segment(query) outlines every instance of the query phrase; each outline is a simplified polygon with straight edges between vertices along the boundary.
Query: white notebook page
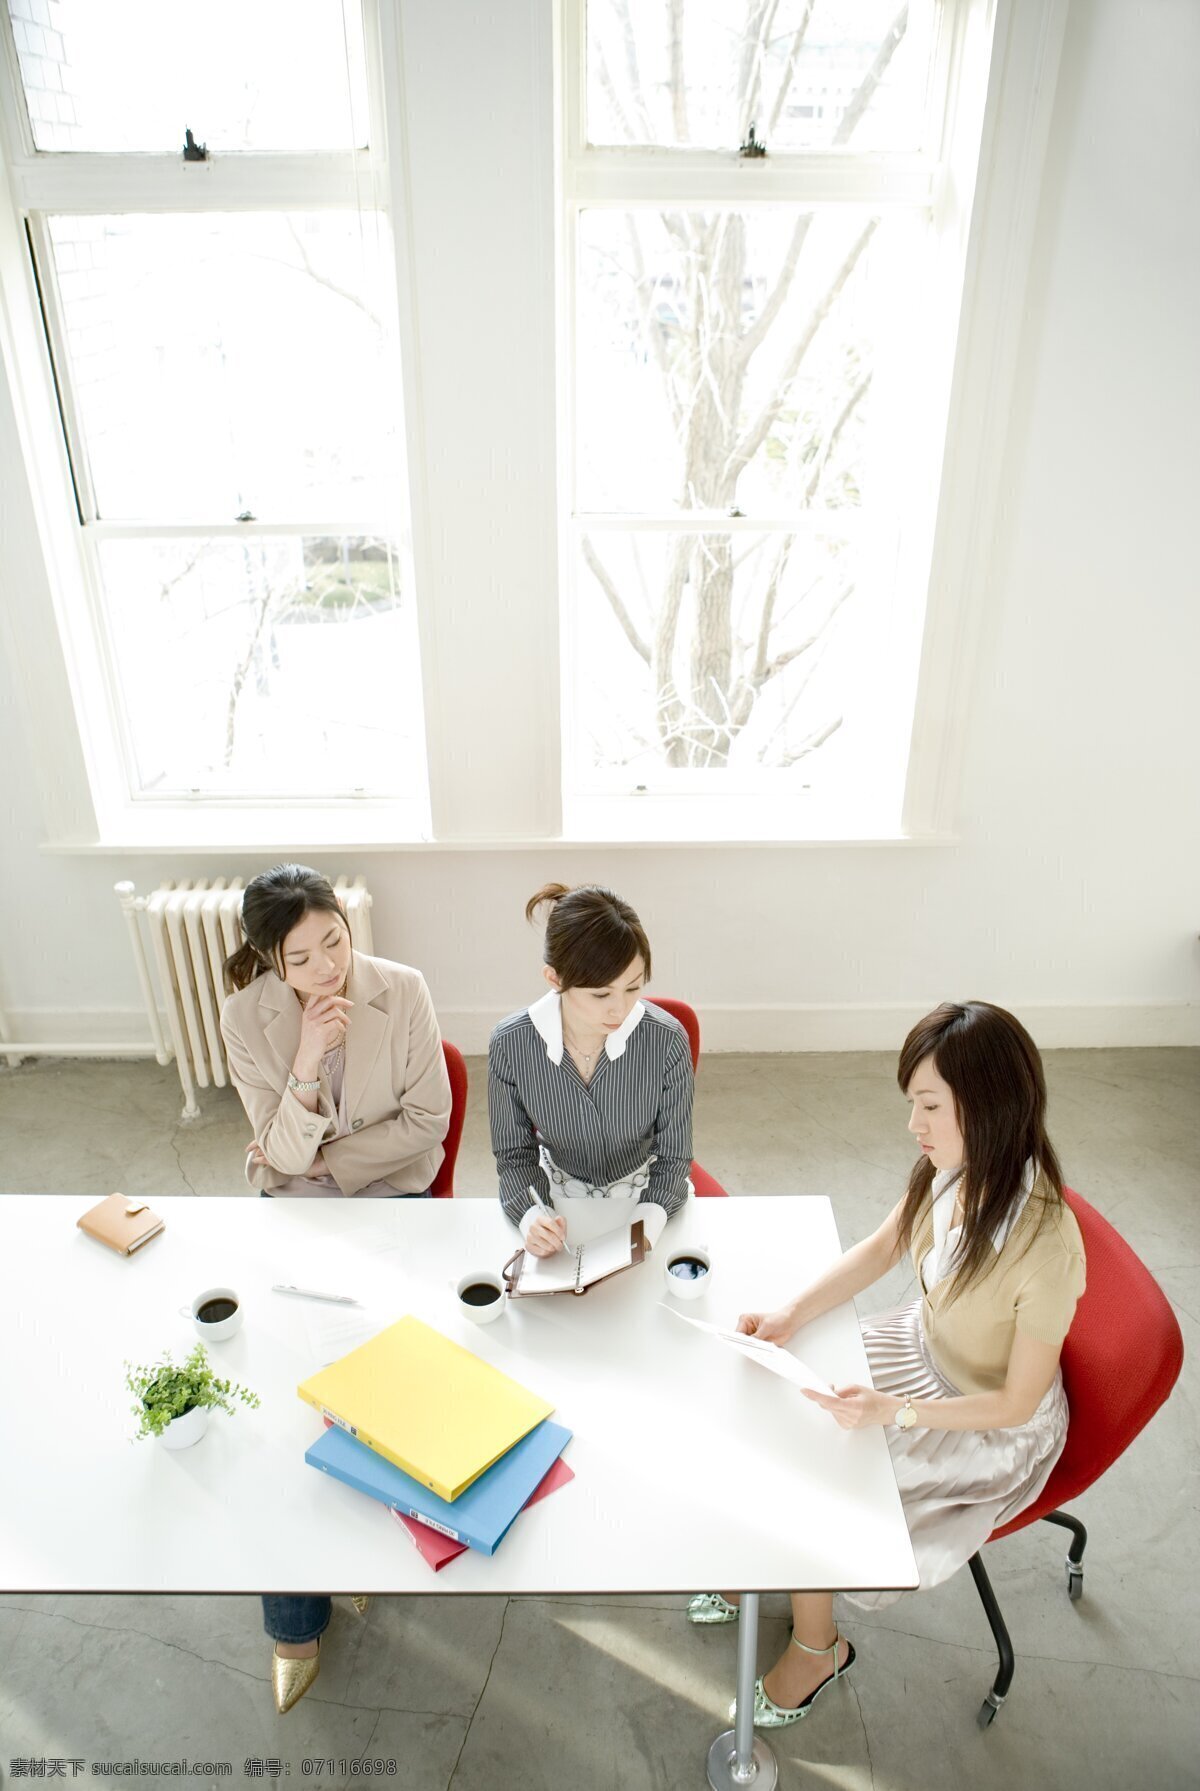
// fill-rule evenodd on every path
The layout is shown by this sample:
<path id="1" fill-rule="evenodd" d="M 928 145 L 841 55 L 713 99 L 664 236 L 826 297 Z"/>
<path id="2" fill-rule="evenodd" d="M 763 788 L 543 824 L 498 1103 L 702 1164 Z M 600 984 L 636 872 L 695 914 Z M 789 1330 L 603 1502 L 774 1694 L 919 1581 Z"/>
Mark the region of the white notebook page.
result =
<path id="1" fill-rule="evenodd" d="M 577 1250 L 561 1250 L 551 1257 L 535 1257 L 526 1249 L 518 1287 L 519 1292 L 546 1293 L 574 1290 L 577 1284 Z M 630 1264 L 632 1259 L 631 1229 L 627 1228 L 602 1236 L 581 1246 L 582 1263 L 577 1285 L 582 1287 Z"/>

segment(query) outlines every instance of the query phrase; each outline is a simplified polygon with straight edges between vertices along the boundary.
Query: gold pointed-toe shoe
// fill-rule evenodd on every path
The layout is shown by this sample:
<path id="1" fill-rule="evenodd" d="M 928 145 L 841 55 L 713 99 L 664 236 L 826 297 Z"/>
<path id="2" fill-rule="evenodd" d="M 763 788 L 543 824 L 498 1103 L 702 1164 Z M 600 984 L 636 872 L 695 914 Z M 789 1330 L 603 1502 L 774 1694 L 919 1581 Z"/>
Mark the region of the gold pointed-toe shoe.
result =
<path id="1" fill-rule="evenodd" d="M 307 1693 L 318 1676 L 320 1669 L 320 1641 L 316 1656 L 298 1659 L 281 1657 L 273 1650 L 272 1659 L 272 1688 L 277 1712 L 284 1715 Z"/>
<path id="2" fill-rule="evenodd" d="M 359 1594 L 350 1596 L 351 1603 L 359 1616 L 365 1616 L 372 1599 L 372 1595 Z"/>

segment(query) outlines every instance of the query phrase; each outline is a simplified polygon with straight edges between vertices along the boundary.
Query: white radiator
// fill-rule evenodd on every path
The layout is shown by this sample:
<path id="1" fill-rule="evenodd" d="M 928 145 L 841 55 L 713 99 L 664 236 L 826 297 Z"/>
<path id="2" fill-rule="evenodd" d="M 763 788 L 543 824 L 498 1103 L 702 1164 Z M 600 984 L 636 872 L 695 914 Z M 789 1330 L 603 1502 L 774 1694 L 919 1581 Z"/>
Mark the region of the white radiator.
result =
<path id="1" fill-rule="evenodd" d="M 242 879 L 218 877 L 210 881 L 166 883 L 147 896 L 137 896 L 130 881 L 114 885 L 128 923 L 142 993 L 159 1064 L 176 1063 L 184 1096 L 183 1118 L 199 1117 L 196 1089 L 229 1084 L 228 1068 L 219 1028 L 219 1014 L 224 995 L 222 963 L 241 943 Z M 371 897 L 361 876 L 352 880 L 343 876 L 333 881 L 336 894 L 347 912 L 353 948 L 370 955 L 373 949 L 370 915 Z"/>

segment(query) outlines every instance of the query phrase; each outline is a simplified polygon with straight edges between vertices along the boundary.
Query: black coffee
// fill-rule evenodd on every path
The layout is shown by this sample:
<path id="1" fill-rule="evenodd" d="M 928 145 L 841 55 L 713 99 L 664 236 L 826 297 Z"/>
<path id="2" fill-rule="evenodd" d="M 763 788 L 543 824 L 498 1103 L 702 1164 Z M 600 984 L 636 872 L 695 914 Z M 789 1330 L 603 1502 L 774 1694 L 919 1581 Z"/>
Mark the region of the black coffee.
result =
<path id="1" fill-rule="evenodd" d="M 208 1324 L 214 1324 L 230 1318 L 237 1310 L 237 1302 L 227 1298 L 216 1298 L 205 1301 L 198 1309 L 196 1315 L 201 1322 Z"/>
<path id="2" fill-rule="evenodd" d="M 671 1261 L 668 1266 L 669 1273 L 683 1280 L 696 1281 L 708 1273 L 708 1264 L 696 1257 L 682 1256 Z"/>
<path id="3" fill-rule="evenodd" d="M 467 1286 L 461 1293 L 460 1298 L 464 1303 L 474 1306 L 484 1306 L 493 1303 L 500 1298 L 500 1290 L 492 1284 L 486 1283 L 475 1283 Z"/>

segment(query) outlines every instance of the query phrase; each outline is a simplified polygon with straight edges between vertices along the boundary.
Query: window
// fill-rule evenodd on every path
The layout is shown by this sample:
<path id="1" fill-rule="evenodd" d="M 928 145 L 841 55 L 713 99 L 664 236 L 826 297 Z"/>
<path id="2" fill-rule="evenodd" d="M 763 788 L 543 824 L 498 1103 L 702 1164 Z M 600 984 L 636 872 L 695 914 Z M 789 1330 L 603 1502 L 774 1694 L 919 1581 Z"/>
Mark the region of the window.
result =
<path id="1" fill-rule="evenodd" d="M 564 38 L 564 428 L 570 459 L 563 485 L 564 807 L 572 832 L 639 832 L 630 796 L 641 798 L 645 833 L 792 836 L 898 830 L 938 453 L 937 393 L 945 393 L 954 339 L 931 330 L 952 225 L 942 156 L 954 21 L 967 7 L 892 0 L 705 0 L 682 7 L 631 8 L 621 0 L 580 0 Z"/>
<path id="2" fill-rule="evenodd" d="M 143 0 L 8 0 L 11 47 L 26 115 L 13 161 L 65 436 L 78 519 L 81 583 L 65 616 L 99 810 L 150 813 L 160 804 L 374 801 L 387 806 L 399 838 L 425 827 L 426 790 L 421 681 L 408 538 L 393 263 L 376 65 L 357 0 L 213 0 L 193 10 Z"/>
<path id="3" fill-rule="evenodd" d="M 1066 0 L 688 0 L 684 6 L 597 0 L 475 10 L 469 35 L 448 28 L 443 0 L 212 0 L 202 8 L 134 0 L 2 0 L 0 46 L 0 342 L 29 489 L 15 500 L 11 565 L 38 588 L 12 615 L 31 717 L 52 744 L 36 761 L 50 837 L 64 847 L 532 844 L 541 840 L 880 839 L 951 829 L 965 690 L 986 603 L 1005 419 Z M 54 634 L 63 644 L 73 709 L 64 704 Z"/>

